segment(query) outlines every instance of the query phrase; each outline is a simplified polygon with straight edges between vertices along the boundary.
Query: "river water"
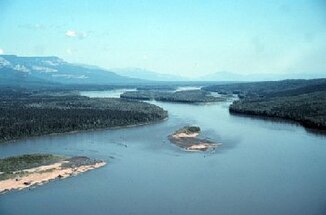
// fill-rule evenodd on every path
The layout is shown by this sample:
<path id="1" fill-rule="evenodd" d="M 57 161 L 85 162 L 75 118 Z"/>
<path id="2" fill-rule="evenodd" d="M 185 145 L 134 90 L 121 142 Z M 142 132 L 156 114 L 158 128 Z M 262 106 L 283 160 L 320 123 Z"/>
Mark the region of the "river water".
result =
<path id="1" fill-rule="evenodd" d="M 321 215 L 326 214 L 326 135 L 311 133 L 297 124 L 230 115 L 228 111 L 229 102 L 199 105 L 152 102 L 169 111 L 169 119 L 160 123 L 132 128 L 94 131 L 30 138 L 13 143 L 0 145 L 0 157 L 28 153 L 49 153 L 69 155 L 83 155 L 108 161 L 107 166 L 67 179 L 55 181 L 32 189 L 0 195 L 0 215 L 21 214 L 46 215 L 71 214 L 109 214 L 113 215 L 134 214 L 163 214 L 235 214 L 265 214 L 297 214 Z M 200 125 L 203 135 L 224 144 L 214 152 L 204 153 L 186 153 L 168 142 L 167 136 L 177 129 L 186 125 Z M 93 93 L 87 92 L 90 96 L 110 96 L 110 92 Z"/>

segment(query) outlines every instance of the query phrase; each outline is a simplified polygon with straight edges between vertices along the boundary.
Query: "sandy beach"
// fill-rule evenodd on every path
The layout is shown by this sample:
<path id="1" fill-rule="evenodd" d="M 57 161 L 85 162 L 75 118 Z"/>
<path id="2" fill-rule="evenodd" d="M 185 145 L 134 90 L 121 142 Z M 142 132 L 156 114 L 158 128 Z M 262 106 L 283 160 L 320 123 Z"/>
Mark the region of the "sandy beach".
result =
<path id="1" fill-rule="evenodd" d="M 61 179 L 77 175 L 84 172 L 104 166 L 107 164 L 103 161 L 98 161 L 93 163 L 89 163 L 78 165 L 73 165 L 69 164 L 73 161 L 63 160 L 58 162 L 51 164 L 28 169 L 24 169 L 18 172 L 14 172 L 14 177 L 4 180 L 0 180 L 0 193 L 2 193 L 14 190 L 19 190 L 33 186 L 37 185 L 41 185 L 50 181 L 57 179 Z"/>
<path id="2" fill-rule="evenodd" d="M 180 132 L 182 133 L 177 133 L 172 135 L 173 138 L 178 138 L 176 139 L 185 138 L 194 138 L 198 136 L 200 134 L 197 132 L 192 133 Z"/>
<path id="3" fill-rule="evenodd" d="M 200 128 L 198 127 L 187 127 L 187 126 L 183 128 L 170 135 L 169 138 L 170 142 L 183 149 L 190 152 L 206 151 L 210 149 L 213 149 L 221 145 L 213 142 L 207 139 L 203 139 L 198 137 L 200 133 Z"/>

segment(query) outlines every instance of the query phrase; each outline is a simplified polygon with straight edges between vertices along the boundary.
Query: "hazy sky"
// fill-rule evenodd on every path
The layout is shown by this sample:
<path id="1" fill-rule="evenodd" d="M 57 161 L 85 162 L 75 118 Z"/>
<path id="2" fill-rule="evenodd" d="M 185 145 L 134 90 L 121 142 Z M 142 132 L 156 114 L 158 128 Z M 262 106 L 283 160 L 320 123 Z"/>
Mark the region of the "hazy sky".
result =
<path id="1" fill-rule="evenodd" d="M 222 71 L 228 71 L 236 73 L 278 73 L 301 72 L 326 72 L 326 0 L 286 0 L 276 1 L 249 0 L 237 1 L 199 0 L 195 1 L 187 0 L 91 0 L 87 1 L 65 0 L 0 0 L 0 53 L 34 56 L 58 56 L 70 62 L 92 64 L 107 68 L 132 67 L 144 68 L 162 73 L 179 74 L 190 76 L 195 76 Z"/>

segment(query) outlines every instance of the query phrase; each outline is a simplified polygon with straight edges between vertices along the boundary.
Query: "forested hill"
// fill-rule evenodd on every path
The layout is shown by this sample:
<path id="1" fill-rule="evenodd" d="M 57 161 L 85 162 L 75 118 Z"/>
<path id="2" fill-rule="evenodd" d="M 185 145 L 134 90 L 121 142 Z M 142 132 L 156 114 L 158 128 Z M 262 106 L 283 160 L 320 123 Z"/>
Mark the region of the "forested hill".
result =
<path id="1" fill-rule="evenodd" d="M 274 82 L 264 82 L 246 83 L 225 85 L 211 86 L 205 88 L 205 90 L 210 90 L 223 93 L 235 93 L 240 95 L 240 100 L 234 102 L 229 109 L 231 113 L 236 113 L 280 118 L 293 120 L 300 123 L 306 127 L 318 129 L 326 130 L 326 79 L 315 79 L 313 80 L 289 80 Z"/>
<path id="2" fill-rule="evenodd" d="M 53 94 L 47 95 L 47 94 L 22 90 L 0 90 L 0 142 L 26 137 L 33 136 L 82 130 L 117 127 L 144 124 L 164 120 L 167 116 L 167 112 L 159 107 L 148 103 L 109 98 L 105 99 L 99 98 L 90 98 L 76 95 L 62 94 L 63 95 Z"/>

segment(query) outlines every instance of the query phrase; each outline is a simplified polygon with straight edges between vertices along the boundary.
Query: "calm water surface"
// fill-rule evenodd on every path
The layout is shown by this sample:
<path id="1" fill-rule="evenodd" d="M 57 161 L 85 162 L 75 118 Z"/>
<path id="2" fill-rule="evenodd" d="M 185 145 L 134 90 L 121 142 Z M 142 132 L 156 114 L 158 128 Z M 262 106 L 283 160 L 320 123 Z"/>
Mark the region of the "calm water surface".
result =
<path id="1" fill-rule="evenodd" d="M 151 125 L 124 129 L 93 131 L 62 135 L 31 138 L 13 143 L 0 145 L 0 157 L 26 153 L 38 152 L 71 155 L 84 155 L 109 161 L 107 166 L 75 177 L 53 182 L 33 189 L 10 193 L 0 196 L 0 215 L 21 214 L 46 215 L 55 214 L 120 214 L 163 214 L 251 214 L 297 214 L 321 215 L 326 214 L 326 136 L 314 134 L 297 125 L 229 115 L 228 110 L 228 103 L 197 105 L 177 104 L 153 102 L 169 111 L 169 119 L 163 122 Z M 212 153 L 185 153 L 168 142 L 167 137 L 170 133 L 187 124 L 195 124 L 201 126 L 204 135 L 224 144 Z M 101 96 L 110 96 L 108 92 L 101 92 Z M 89 92 L 93 97 L 98 94 Z"/>

